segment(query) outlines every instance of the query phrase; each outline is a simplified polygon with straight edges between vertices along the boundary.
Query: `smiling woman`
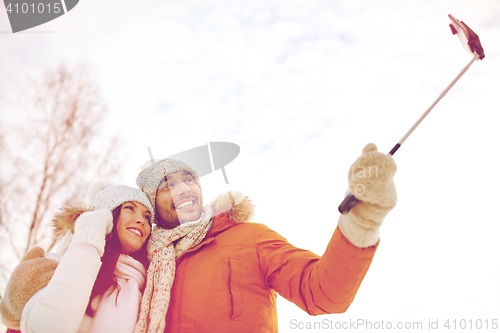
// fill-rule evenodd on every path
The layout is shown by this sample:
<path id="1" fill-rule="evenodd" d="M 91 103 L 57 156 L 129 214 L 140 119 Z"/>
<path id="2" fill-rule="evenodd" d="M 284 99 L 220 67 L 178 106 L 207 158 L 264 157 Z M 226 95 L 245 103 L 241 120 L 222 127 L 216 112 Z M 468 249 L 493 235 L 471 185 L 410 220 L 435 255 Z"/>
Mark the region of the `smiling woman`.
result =
<path id="1" fill-rule="evenodd" d="M 146 206 L 138 202 L 131 201 L 123 204 L 119 207 L 115 209 L 119 214 L 116 223 L 115 223 L 118 236 L 121 246 L 121 253 L 125 254 L 129 254 L 137 252 L 142 248 L 149 236 L 151 231 L 151 214 Z"/>
<path id="2" fill-rule="evenodd" d="M 133 332 L 137 320 L 148 263 L 146 251 L 147 242 L 151 232 L 151 224 L 154 217 L 154 211 L 146 195 L 139 190 L 128 186 L 113 185 L 106 181 L 100 181 L 89 188 L 90 209 L 80 204 L 66 204 L 54 218 L 54 224 L 57 234 L 63 237 L 56 253 L 47 254 L 45 258 L 57 265 L 48 284 L 34 287 L 25 285 L 35 280 L 36 270 L 20 270 L 12 276 L 6 294 L 13 303 L 23 298 L 23 304 L 2 304 L 2 317 L 9 327 L 26 333 L 55 332 L 102 332 L 106 331 Z M 20 310 L 16 313 L 9 313 L 9 320 L 5 321 L 4 308 Z M 31 295 L 26 296 L 26 289 L 33 290 Z"/>

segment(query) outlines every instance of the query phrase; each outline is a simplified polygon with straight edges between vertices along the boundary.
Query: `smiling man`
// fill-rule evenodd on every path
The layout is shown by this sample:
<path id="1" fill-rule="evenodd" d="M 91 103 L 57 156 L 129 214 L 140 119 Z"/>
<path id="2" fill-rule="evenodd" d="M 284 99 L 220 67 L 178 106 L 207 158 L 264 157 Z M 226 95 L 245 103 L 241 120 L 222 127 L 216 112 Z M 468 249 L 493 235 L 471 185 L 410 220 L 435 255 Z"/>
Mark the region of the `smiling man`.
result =
<path id="1" fill-rule="evenodd" d="M 379 241 L 379 227 L 387 214 L 396 204 L 396 194 L 393 179 L 396 169 L 392 156 L 378 152 L 375 145 L 369 143 L 352 166 L 352 170 L 378 169 L 374 176 L 363 173 L 349 173 L 349 190 L 362 201 L 346 215 L 341 215 L 336 229 L 323 255 L 319 256 L 309 251 L 294 247 L 281 236 L 264 225 L 252 222 L 253 204 L 239 192 L 226 193 L 215 199 L 210 205 L 204 206 L 201 186 L 196 171 L 180 161 L 166 159 L 155 162 L 141 172 L 137 178 L 137 185 L 145 192 L 154 208 L 156 225 L 149 241 L 148 252 L 151 260 L 138 323 L 134 332 L 278 332 L 276 302 L 277 293 L 292 302 L 311 315 L 344 312 L 350 305 L 370 265 Z M 325 219 L 333 219 L 332 208 L 325 211 Z M 314 234 L 314 222 L 309 220 L 310 230 L 303 230 Z"/>
<path id="2" fill-rule="evenodd" d="M 182 223 L 197 220 L 201 213 L 202 208 L 201 195 L 200 189 L 196 183 L 192 174 L 185 170 L 172 173 L 168 175 L 160 181 L 156 197 L 156 201 L 162 203 L 156 206 L 157 213 L 161 216 L 156 221 L 162 228 L 171 229 Z"/>

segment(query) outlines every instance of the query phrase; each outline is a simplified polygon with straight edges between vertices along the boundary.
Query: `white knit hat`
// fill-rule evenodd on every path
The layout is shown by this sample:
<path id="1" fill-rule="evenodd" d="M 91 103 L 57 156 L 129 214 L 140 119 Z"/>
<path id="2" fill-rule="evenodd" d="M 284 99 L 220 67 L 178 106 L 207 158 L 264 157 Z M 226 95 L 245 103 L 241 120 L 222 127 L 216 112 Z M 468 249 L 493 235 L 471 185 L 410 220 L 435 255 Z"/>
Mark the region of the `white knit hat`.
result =
<path id="1" fill-rule="evenodd" d="M 196 171 L 185 163 L 174 159 L 165 158 L 165 159 L 160 160 L 153 163 L 147 167 L 140 173 L 136 179 L 136 183 L 140 189 L 146 194 L 154 210 L 155 209 L 155 205 L 157 190 L 161 180 L 165 179 L 169 174 L 181 171 L 187 171 L 192 175 L 196 184 L 200 190 L 200 202 L 203 203 L 203 199 L 200 182 Z"/>
<path id="2" fill-rule="evenodd" d="M 89 202 L 91 202 L 90 207 L 93 211 L 105 208 L 112 210 L 126 202 L 134 201 L 143 204 L 149 211 L 151 215 L 150 223 L 154 222 L 154 210 L 149 201 L 147 196 L 143 192 L 138 189 L 123 185 L 116 185 L 106 180 L 102 180 L 92 184 L 88 189 L 87 194 Z"/>

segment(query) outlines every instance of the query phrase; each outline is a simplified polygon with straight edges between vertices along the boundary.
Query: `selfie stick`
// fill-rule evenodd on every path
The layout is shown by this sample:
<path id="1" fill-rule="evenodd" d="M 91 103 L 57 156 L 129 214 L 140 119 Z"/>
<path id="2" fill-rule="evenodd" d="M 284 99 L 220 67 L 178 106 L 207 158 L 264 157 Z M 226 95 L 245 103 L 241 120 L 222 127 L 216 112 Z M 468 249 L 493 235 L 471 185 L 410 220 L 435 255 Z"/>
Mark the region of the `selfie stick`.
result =
<path id="1" fill-rule="evenodd" d="M 450 27 L 453 34 L 457 34 L 465 49 L 474 56 L 472 59 L 467 65 L 447 87 L 409 130 L 390 151 L 388 155 L 393 155 L 401 146 L 408 137 L 431 111 L 434 107 L 469 68 L 474 61 L 481 59 L 481 60 L 485 57 L 484 52 L 478 37 L 463 21 L 459 21 L 450 14 L 449 17 L 451 21 Z M 340 213 L 347 214 L 360 200 L 355 197 L 352 193 L 349 193 L 338 207 Z"/>

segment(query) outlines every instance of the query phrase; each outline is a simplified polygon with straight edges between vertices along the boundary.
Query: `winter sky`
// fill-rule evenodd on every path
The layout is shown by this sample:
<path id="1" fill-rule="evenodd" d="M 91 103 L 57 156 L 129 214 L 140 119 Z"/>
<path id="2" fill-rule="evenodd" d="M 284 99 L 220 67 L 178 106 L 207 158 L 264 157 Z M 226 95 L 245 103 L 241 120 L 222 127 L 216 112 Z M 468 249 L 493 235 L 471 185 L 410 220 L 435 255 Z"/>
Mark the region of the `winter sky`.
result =
<path id="1" fill-rule="evenodd" d="M 353 0 L 155 1 L 137 2 L 82 0 L 74 9 L 58 19 L 23 32 L 12 34 L 5 9 L 0 7 L 0 109 L 2 122 L 21 121 L 15 102 L 24 81 L 64 62 L 70 66 L 84 62 L 93 68 L 110 112 L 104 134 L 119 134 L 126 141 L 124 175 L 117 181 L 133 186 L 140 165 L 149 158 L 147 146 L 157 159 L 214 141 L 234 142 L 242 148 L 239 156 L 225 168 L 230 183 L 226 186 L 221 170 L 201 178 L 206 203 L 226 189 L 239 189 L 256 203 L 255 222 L 264 223 L 287 238 L 294 245 L 322 255 L 338 220 L 337 207 L 344 195 L 348 169 L 366 143 L 375 142 L 381 151 L 388 152 L 472 57 L 450 31 L 448 13 L 463 21 L 479 35 L 487 57 L 474 63 L 394 156 L 399 169 L 395 177 L 399 203 L 382 224 L 380 248 L 353 304 L 345 314 L 310 317 L 285 299 L 278 299 L 279 332 L 328 331 L 331 324 L 362 320 L 394 324 L 391 330 L 358 328 L 358 331 L 403 332 L 412 330 L 395 328 L 396 323 L 421 322 L 425 332 L 430 322 L 439 321 L 440 331 L 448 318 L 451 331 L 491 332 L 494 319 L 500 326 L 500 251 L 497 244 L 500 227 L 498 208 L 500 179 L 498 170 L 500 61 L 500 2 L 496 0 L 469 0 L 373 1 Z M 298 328 L 307 323 L 321 322 L 322 328 L 308 330 Z"/>

